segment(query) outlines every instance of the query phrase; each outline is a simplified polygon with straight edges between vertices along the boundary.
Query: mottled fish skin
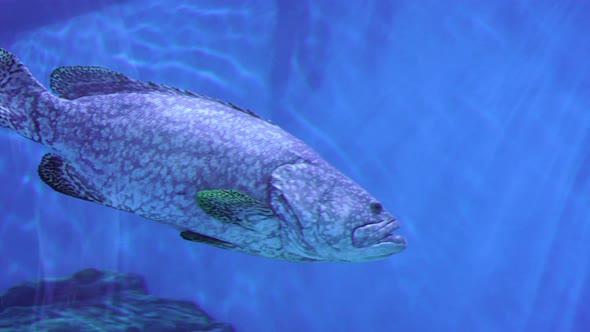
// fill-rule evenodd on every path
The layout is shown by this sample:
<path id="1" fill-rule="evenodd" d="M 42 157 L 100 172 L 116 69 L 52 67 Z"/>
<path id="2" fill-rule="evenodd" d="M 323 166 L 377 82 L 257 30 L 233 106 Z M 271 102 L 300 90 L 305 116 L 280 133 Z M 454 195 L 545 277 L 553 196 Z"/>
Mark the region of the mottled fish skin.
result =
<path id="1" fill-rule="evenodd" d="M 404 250 L 406 240 L 391 233 L 399 227 L 395 218 L 380 208 L 375 210 L 376 201 L 362 188 L 328 164 L 308 146 L 276 125 L 234 105 L 173 88 L 132 80 L 122 74 L 95 67 L 60 67 L 51 76 L 51 87 L 58 97 L 44 89 L 12 54 L 0 49 L 0 124 L 52 149 L 56 154 L 46 156 L 39 169 L 41 178 L 56 190 L 69 195 L 133 213 L 171 226 L 183 233 L 183 238 L 255 255 L 293 261 L 360 261 L 380 259 Z M 197 203 L 197 194 L 206 190 L 221 190 L 248 198 L 243 202 L 261 202 L 252 205 L 266 213 L 248 212 L 236 218 L 236 222 L 223 221 L 208 214 Z"/>

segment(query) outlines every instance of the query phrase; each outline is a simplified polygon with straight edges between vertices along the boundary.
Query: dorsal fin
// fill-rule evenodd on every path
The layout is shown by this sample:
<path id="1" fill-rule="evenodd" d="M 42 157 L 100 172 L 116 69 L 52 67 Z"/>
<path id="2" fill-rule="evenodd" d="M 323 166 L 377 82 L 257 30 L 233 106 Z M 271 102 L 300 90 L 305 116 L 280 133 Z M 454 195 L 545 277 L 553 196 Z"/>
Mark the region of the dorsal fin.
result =
<path id="1" fill-rule="evenodd" d="M 116 93 L 146 93 L 153 92 L 172 93 L 192 97 L 204 99 L 215 102 L 260 119 L 266 120 L 250 110 L 239 107 L 231 103 L 226 102 L 210 97 L 193 93 L 189 91 L 150 82 L 143 82 L 132 79 L 121 73 L 100 67 L 88 66 L 67 66 L 57 68 L 51 73 L 50 80 L 50 87 L 59 97 L 71 100 L 87 96 L 100 95 L 104 95 Z"/>
<path id="2" fill-rule="evenodd" d="M 50 86 L 53 92 L 62 98 L 73 100 L 84 96 L 101 95 L 123 92 L 133 92 L 150 91 L 149 87 L 144 83 L 131 79 L 123 74 L 99 67 L 87 66 L 73 66 L 71 67 L 58 67 L 51 73 L 50 80 Z"/>
<path id="3" fill-rule="evenodd" d="M 274 123 L 270 120 L 264 118 L 259 115 L 253 111 L 238 106 L 232 103 L 223 101 L 215 98 L 202 95 L 195 94 L 189 91 L 184 90 L 180 90 L 185 94 L 187 93 L 190 95 L 201 98 L 216 102 L 223 105 L 257 118 L 265 121 L 274 125 Z"/>

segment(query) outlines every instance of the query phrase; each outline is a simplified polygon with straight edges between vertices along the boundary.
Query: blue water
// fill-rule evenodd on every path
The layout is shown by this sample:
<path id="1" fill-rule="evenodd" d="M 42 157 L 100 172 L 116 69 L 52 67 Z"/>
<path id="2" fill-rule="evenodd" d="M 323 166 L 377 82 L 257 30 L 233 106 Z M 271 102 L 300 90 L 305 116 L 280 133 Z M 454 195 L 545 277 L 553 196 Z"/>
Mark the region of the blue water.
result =
<path id="1" fill-rule="evenodd" d="M 52 68 L 61 65 L 98 65 L 123 72 L 135 78 L 163 83 L 210 95 L 254 110 L 314 146 L 324 157 L 376 195 L 400 220 L 409 243 L 407 251 L 383 261 L 354 264 L 301 264 L 269 260 L 182 241 L 174 229 L 132 215 L 56 194 L 37 178 L 36 169 L 45 148 L 6 130 L 0 130 L 0 290 L 24 280 L 66 275 L 88 266 L 143 274 L 155 295 L 196 301 L 214 317 L 230 322 L 240 331 L 590 331 L 590 37 L 590 4 L 583 1 L 465 1 L 309 0 L 97 1 L 54 1 L 50 8 L 32 0 L 28 6 L 8 0 L 2 2 L 1 28 L 0 45 L 18 55 L 45 86 Z"/>

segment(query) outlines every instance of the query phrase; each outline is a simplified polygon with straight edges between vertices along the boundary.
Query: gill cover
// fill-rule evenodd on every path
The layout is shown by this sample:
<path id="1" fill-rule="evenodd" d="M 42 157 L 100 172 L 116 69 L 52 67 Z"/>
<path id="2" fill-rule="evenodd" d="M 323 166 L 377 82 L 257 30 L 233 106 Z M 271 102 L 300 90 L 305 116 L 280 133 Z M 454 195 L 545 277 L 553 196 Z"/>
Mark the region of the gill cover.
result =
<path id="1" fill-rule="evenodd" d="M 294 254 L 310 258 L 323 258 L 322 252 L 326 245 L 318 236 L 318 227 L 323 222 L 320 218 L 324 195 L 329 189 L 329 176 L 320 165 L 304 162 L 282 165 L 273 171 L 270 182 L 271 187 L 270 194 L 270 202 L 273 209 L 281 217 L 285 224 L 281 225 L 282 241 L 285 249 Z"/>

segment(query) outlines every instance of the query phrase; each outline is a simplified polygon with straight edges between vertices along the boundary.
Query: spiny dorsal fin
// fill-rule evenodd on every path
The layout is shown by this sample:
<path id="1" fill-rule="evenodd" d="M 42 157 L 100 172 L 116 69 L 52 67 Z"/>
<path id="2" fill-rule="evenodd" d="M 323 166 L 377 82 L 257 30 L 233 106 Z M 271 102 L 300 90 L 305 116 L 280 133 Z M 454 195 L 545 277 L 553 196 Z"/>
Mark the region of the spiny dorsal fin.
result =
<path id="1" fill-rule="evenodd" d="M 231 103 L 226 102 L 210 97 L 193 93 L 189 91 L 154 83 L 150 82 L 143 82 L 132 79 L 121 73 L 100 67 L 88 66 L 67 66 L 57 68 L 51 73 L 50 80 L 50 87 L 59 97 L 71 100 L 86 96 L 99 95 L 104 95 L 116 93 L 147 93 L 151 92 L 172 93 L 192 97 L 204 99 L 215 102 L 260 119 L 265 120 L 257 114 L 250 110 L 239 107 Z"/>
<path id="2" fill-rule="evenodd" d="M 256 113 L 248 109 L 242 108 L 232 103 L 223 101 L 218 99 L 202 95 L 195 94 L 191 92 L 184 90 L 183 91 L 184 93 L 188 93 L 196 97 L 202 98 L 205 99 L 222 104 L 223 105 L 231 108 L 238 111 L 242 112 L 259 119 L 263 120 L 272 124 L 274 124 L 271 120 L 265 119 Z"/>

